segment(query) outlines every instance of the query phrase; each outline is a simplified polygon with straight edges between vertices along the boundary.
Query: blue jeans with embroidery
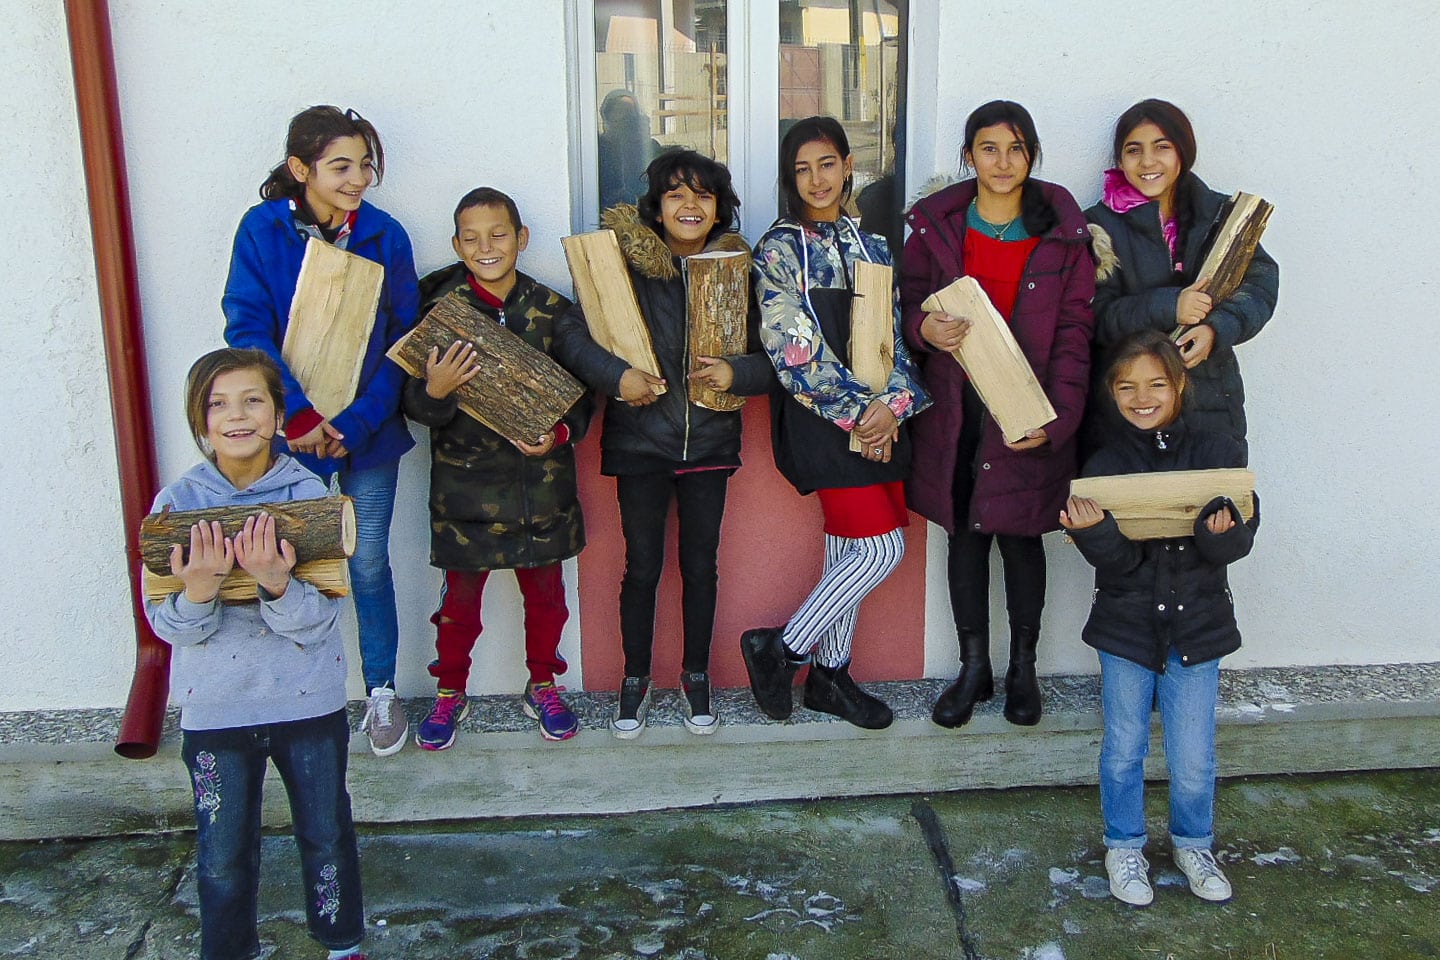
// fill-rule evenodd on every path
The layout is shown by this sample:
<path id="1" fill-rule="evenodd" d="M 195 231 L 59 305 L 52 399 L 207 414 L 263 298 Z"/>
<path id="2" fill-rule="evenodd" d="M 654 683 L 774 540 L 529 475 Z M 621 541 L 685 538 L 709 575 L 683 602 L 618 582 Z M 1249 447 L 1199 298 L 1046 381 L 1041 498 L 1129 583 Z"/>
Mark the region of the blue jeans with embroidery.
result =
<path id="1" fill-rule="evenodd" d="M 1211 848 L 1213 841 L 1213 813 L 1217 767 L 1215 745 L 1219 659 L 1187 667 L 1172 650 L 1164 673 L 1158 674 L 1131 661 L 1101 651 L 1103 735 L 1099 769 L 1102 813 L 1105 825 L 1104 845 L 1108 848 L 1143 848 L 1147 838 L 1143 798 L 1143 764 L 1149 749 L 1152 704 L 1159 703 L 1169 784 L 1169 826 L 1173 848 Z"/>
<path id="2" fill-rule="evenodd" d="M 395 593 L 388 549 L 388 541 L 397 487 L 399 460 L 360 470 L 339 472 L 341 491 L 354 499 L 357 539 L 354 553 L 348 561 L 358 626 L 359 647 L 366 690 L 394 684 L 398 643 L 398 622 Z"/>
<path id="3" fill-rule="evenodd" d="M 262 787 L 268 760 L 273 762 L 287 791 L 304 882 L 306 915 L 310 935 L 329 950 L 357 946 L 363 937 L 364 922 L 357 842 L 345 780 L 350 732 L 344 710 L 320 717 L 281 723 L 213 730 L 183 731 L 182 755 L 193 782 L 196 815 L 202 960 L 247 960 L 258 953 L 258 892 L 260 875 Z"/>

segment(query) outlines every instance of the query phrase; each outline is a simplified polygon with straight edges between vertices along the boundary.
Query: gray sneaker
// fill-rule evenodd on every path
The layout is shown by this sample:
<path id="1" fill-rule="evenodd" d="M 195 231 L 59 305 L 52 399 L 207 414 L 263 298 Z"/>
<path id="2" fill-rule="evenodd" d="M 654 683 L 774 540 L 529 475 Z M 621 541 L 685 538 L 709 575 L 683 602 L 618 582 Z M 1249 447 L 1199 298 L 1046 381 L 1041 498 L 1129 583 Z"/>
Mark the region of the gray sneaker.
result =
<path id="1" fill-rule="evenodd" d="M 1141 850 L 1132 848 L 1113 848 L 1106 851 L 1105 864 L 1109 880 L 1109 889 L 1114 897 L 1127 904 L 1139 907 L 1148 906 L 1153 900 L 1153 891 L 1147 873 L 1149 865 Z"/>
<path id="2" fill-rule="evenodd" d="M 1227 902 L 1232 896 L 1231 884 L 1220 869 L 1211 851 L 1203 848 L 1177 848 L 1173 851 L 1175 864 L 1187 878 L 1190 890 L 1199 898 L 1212 902 Z"/>
<path id="3" fill-rule="evenodd" d="M 360 728 L 369 739 L 372 752 L 379 757 L 389 756 L 401 751 L 407 738 L 409 726 L 407 717 L 396 699 L 395 691 L 387 687 L 376 687 L 371 690 L 365 715 Z"/>

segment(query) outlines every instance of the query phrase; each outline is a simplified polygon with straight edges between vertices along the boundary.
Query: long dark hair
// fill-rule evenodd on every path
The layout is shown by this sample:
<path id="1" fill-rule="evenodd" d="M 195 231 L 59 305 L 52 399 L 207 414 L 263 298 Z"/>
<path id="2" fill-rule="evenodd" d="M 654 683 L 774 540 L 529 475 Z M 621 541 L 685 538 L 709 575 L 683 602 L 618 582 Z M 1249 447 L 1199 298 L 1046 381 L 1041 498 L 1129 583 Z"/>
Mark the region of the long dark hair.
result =
<path id="1" fill-rule="evenodd" d="M 696 191 L 710 193 L 716 199 L 716 220 L 707 237 L 707 242 L 736 226 L 740 201 L 733 188 L 731 174 L 724 165 L 695 151 L 674 149 L 663 152 L 648 165 L 645 171 L 647 190 L 637 201 L 637 212 L 641 220 L 663 235 L 661 224 L 661 195 L 681 183 Z"/>
<path id="2" fill-rule="evenodd" d="M 838 154 L 843 158 L 850 156 L 850 148 L 845 130 L 838 120 L 827 116 L 813 116 L 798 121 L 787 131 L 781 143 L 779 167 L 779 190 L 782 203 L 789 217 L 798 220 L 805 219 L 806 206 L 798 191 L 795 168 L 799 150 L 810 142 L 827 142 L 834 146 Z M 842 212 L 849 201 L 853 188 L 853 174 L 844 180 L 840 204 Z"/>
<path id="3" fill-rule="evenodd" d="M 304 195 L 304 185 L 293 178 L 288 167 L 288 158 L 297 157 L 309 168 L 319 161 L 330 144 L 341 137 L 359 136 L 365 142 L 375 175 L 374 183 L 378 185 L 383 178 L 384 154 L 378 134 L 373 125 L 353 110 L 342 111 L 331 104 L 310 107 L 293 117 L 289 124 L 285 146 L 285 159 L 270 172 L 258 191 L 263 199 L 297 199 Z"/>
<path id="4" fill-rule="evenodd" d="M 1042 157 L 1041 145 L 1033 119 L 1028 111 L 1017 102 L 1005 100 L 995 100 L 984 104 L 974 110 L 966 119 L 961 167 L 962 171 L 973 166 L 965 157 L 972 157 L 976 138 L 980 131 L 990 126 L 1005 125 L 1021 143 L 1026 157 L 1028 168 L 1021 194 L 1022 222 L 1030 236 L 1041 236 L 1053 229 L 1059 221 L 1058 215 L 1044 195 L 1043 189 L 1030 175 L 1040 166 Z"/>
<path id="5" fill-rule="evenodd" d="M 1113 135 L 1112 160 L 1115 166 L 1120 166 L 1124 146 L 1130 135 L 1137 127 L 1146 122 L 1153 123 L 1174 146 L 1180 159 L 1180 171 L 1174 189 L 1173 212 L 1177 222 L 1177 250 L 1184 252 L 1188 230 L 1193 226 L 1193 197 L 1195 178 L 1190 175 L 1197 155 L 1197 145 L 1192 125 L 1186 114 L 1177 106 L 1165 100 L 1150 98 L 1136 103 L 1121 114 L 1116 122 Z"/>

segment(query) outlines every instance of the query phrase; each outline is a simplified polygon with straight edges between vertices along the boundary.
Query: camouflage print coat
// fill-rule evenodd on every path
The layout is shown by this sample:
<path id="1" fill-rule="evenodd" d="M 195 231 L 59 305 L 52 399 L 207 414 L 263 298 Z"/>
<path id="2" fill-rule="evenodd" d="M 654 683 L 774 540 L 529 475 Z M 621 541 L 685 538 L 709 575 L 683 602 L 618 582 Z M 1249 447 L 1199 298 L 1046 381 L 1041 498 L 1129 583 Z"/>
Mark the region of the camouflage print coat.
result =
<path id="1" fill-rule="evenodd" d="M 409 378 L 402 397 L 405 414 L 431 430 L 431 565 L 442 569 L 472 571 L 537 567 L 577 555 L 584 546 L 584 526 L 577 492 L 574 447 L 587 430 L 594 404 L 587 393 L 563 418 L 571 438 L 543 457 L 527 457 L 504 438 L 460 410 L 453 395 L 440 401 L 427 396 L 424 380 Z M 468 304 L 505 326 L 535 348 L 550 353 L 553 323 L 570 307 L 570 301 L 521 273 L 501 311 L 485 304 L 470 290 L 463 262 L 427 275 L 420 283 L 422 317 L 445 295 L 457 289 Z"/>

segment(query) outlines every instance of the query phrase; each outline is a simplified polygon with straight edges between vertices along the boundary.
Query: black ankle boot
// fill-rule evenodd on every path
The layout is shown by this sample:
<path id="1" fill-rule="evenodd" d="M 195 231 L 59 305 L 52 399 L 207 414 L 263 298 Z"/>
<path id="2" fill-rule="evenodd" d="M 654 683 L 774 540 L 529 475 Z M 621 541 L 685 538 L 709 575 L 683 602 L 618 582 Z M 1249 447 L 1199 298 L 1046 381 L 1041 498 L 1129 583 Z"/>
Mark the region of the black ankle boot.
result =
<path id="1" fill-rule="evenodd" d="M 884 729 L 893 722 L 893 713 L 885 703 L 861 689 L 849 675 L 847 664 L 831 669 L 812 662 L 805 684 L 804 704 L 807 708 L 839 717 L 856 726 L 867 729 Z"/>
<path id="2" fill-rule="evenodd" d="M 1005 681 L 1006 702 L 1004 708 L 1004 717 L 1013 724 L 1027 726 L 1038 724 L 1042 713 L 1042 700 L 1035 669 L 1038 628 L 1012 625 L 1011 631 L 1012 635 L 1009 665 Z"/>
<path id="3" fill-rule="evenodd" d="M 986 632 L 962 630 L 959 635 L 962 665 L 958 678 L 939 696 L 933 707 L 932 720 L 942 727 L 957 728 L 970 721 L 975 703 L 991 700 L 993 693 L 993 676 L 989 653 L 989 638 Z"/>
<path id="4" fill-rule="evenodd" d="M 775 720 L 785 720 L 790 717 L 793 707 L 792 685 L 794 674 L 807 661 L 794 658 L 783 644 L 781 627 L 751 629 L 742 634 L 740 645 L 752 692 L 759 708 L 765 715 Z"/>

